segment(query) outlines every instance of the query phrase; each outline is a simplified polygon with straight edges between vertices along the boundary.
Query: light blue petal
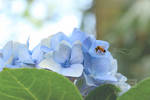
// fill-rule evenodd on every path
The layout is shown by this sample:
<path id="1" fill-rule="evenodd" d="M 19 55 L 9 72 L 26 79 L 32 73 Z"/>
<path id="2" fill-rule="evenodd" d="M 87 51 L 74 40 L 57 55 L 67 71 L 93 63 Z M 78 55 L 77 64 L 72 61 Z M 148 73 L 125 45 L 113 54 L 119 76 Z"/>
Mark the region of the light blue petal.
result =
<path id="1" fill-rule="evenodd" d="M 60 32 L 56 34 L 51 37 L 51 42 L 50 40 L 51 48 L 54 50 L 56 50 L 61 41 L 64 40 L 68 42 L 71 41 L 69 39 L 64 33 Z"/>
<path id="2" fill-rule="evenodd" d="M 82 75 L 83 69 L 83 65 L 81 64 L 72 64 L 71 66 L 67 68 L 61 67 L 61 68 L 58 73 L 65 76 L 74 77 L 80 77 Z"/>
<path id="3" fill-rule="evenodd" d="M 109 70 L 111 66 L 112 66 L 109 58 L 103 57 L 104 58 L 94 59 L 96 58 L 91 59 L 91 68 L 92 66 L 91 70 L 93 74 L 94 72 L 95 76 L 97 76 L 104 75 L 110 72 L 110 70 Z"/>
<path id="4" fill-rule="evenodd" d="M 4 67 L 5 63 L 4 63 L 3 59 L 0 58 L 0 71 L 2 71 Z"/>
<path id="5" fill-rule="evenodd" d="M 43 68 L 51 70 L 65 76 L 76 77 L 80 77 L 82 75 L 83 69 L 83 65 L 81 64 L 74 64 L 67 68 L 61 67 L 61 65 L 57 63 L 52 59 L 45 59 L 41 61 L 39 65 L 41 69 L 42 68 Z"/>
<path id="6" fill-rule="evenodd" d="M 89 66 L 88 68 L 93 75 L 94 73 L 94 76 L 105 75 L 103 74 L 108 73 L 109 69 L 109 65 L 110 65 L 108 60 L 107 59 L 107 58 L 98 59 L 94 58 L 93 58 L 91 59 L 90 60 L 90 66 L 89 64 L 90 68 Z M 87 63 L 87 61 L 84 62 Z M 88 63 L 89 63 L 89 62 L 88 61 Z"/>
<path id="7" fill-rule="evenodd" d="M 94 76 L 95 80 L 96 81 L 101 83 L 101 81 L 108 81 L 113 82 L 117 82 L 117 78 L 113 75 L 107 75 L 106 73 L 106 75 L 95 77 Z"/>
<path id="8" fill-rule="evenodd" d="M 115 75 L 119 83 L 120 82 L 126 82 L 127 80 L 127 78 L 120 73 L 116 73 Z"/>
<path id="9" fill-rule="evenodd" d="M 111 85 L 111 81 L 113 84 L 113 82 L 117 82 L 117 80 L 115 76 L 110 75 L 106 75 L 97 77 L 97 78 L 90 75 L 86 75 L 84 72 L 85 81 L 86 79 L 86 84 L 89 86 L 96 86 L 96 87 L 102 84 L 106 83 L 110 83 Z"/>
<path id="10" fill-rule="evenodd" d="M 8 60 L 4 62 L 4 66 L 10 64 L 15 63 L 14 60 L 14 56 L 12 56 L 14 55 L 10 56 Z"/>
<path id="11" fill-rule="evenodd" d="M 14 43 L 13 48 L 13 54 L 14 58 L 18 58 L 19 59 L 19 63 L 20 62 L 31 64 L 34 64 L 34 61 L 33 63 L 30 53 L 29 55 L 29 51 L 26 46 L 27 45 L 16 43 Z"/>
<path id="12" fill-rule="evenodd" d="M 91 47 L 93 42 L 95 39 L 91 37 L 86 38 L 83 42 L 83 52 L 88 52 L 90 48 Z"/>
<path id="13" fill-rule="evenodd" d="M 3 46 L 2 52 L 2 56 L 4 61 L 7 61 L 10 57 L 12 55 L 13 49 L 12 51 L 13 45 L 13 41 L 9 41 L 9 43 L 8 41 L 4 47 Z"/>
<path id="14" fill-rule="evenodd" d="M 51 51 L 52 51 L 52 49 L 42 45 L 41 47 L 40 47 L 43 52 L 47 53 Z"/>
<path id="15" fill-rule="evenodd" d="M 91 74 L 91 66 L 92 68 L 91 63 L 91 57 L 88 53 L 84 53 L 84 69 L 86 74 Z"/>
<path id="16" fill-rule="evenodd" d="M 42 39 L 40 44 L 42 45 L 40 46 L 44 46 L 48 48 L 51 48 L 51 43 L 50 45 L 51 39 L 52 36 L 47 37 L 49 38 Z"/>
<path id="17" fill-rule="evenodd" d="M 21 68 L 21 66 L 17 65 L 13 65 L 9 64 L 4 67 L 11 68 Z"/>
<path id="18" fill-rule="evenodd" d="M 80 31 L 79 29 L 75 28 L 73 31 L 71 37 L 70 35 L 70 39 L 72 43 L 78 40 L 81 42 L 83 42 L 84 39 L 85 41 L 86 35 L 85 33 Z"/>
<path id="19" fill-rule="evenodd" d="M 20 53 L 22 49 L 26 48 L 27 49 L 26 45 L 16 42 L 13 42 L 12 47 L 12 55 L 14 58 L 18 58 L 19 54 L 19 51 Z"/>
<path id="20" fill-rule="evenodd" d="M 0 67 L 0 71 L 4 70 L 2 69 L 4 68 Z"/>
<path id="21" fill-rule="evenodd" d="M 39 68 L 42 68 L 51 70 L 58 73 L 61 69 L 61 65 L 55 62 L 52 58 L 47 58 L 49 59 L 45 59 L 43 60 L 38 64 Z"/>
<path id="22" fill-rule="evenodd" d="M 54 58 L 53 57 L 53 51 L 51 51 L 49 52 L 44 54 L 44 59 Z"/>
<path id="23" fill-rule="evenodd" d="M 71 53 L 71 57 L 70 62 L 73 64 L 81 64 L 83 61 L 83 56 L 82 49 L 82 45 L 80 41 L 76 41 L 73 45 Z"/>
<path id="24" fill-rule="evenodd" d="M 43 58 L 43 51 L 41 49 L 41 45 L 40 44 L 38 45 L 33 49 L 32 54 L 32 59 L 35 63 L 39 63 Z"/>
<path id="25" fill-rule="evenodd" d="M 112 72 L 113 69 L 111 68 L 115 66 L 112 65 L 112 58 L 113 60 L 112 56 L 110 56 L 106 57 L 108 56 L 104 57 L 106 56 L 98 58 L 93 57 L 90 55 L 86 53 L 85 55 L 84 53 L 84 66 L 86 70 L 88 70 L 89 73 L 93 75 L 91 76 L 97 77 L 106 75 L 111 74 L 112 74 L 113 70 Z"/>
<path id="26" fill-rule="evenodd" d="M 19 68 L 30 67 L 28 68 L 32 67 L 36 67 L 35 66 L 22 63 L 23 62 L 16 62 L 16 64 L 6 64 L 5 67 L 10 68 Z"/>
<path id="27" fill-rule="evenodd" d="M 84 73 L 83 75 L 84 75 L 86 83 L 86 85 L 91 86 L 96 86 L 96 84 L 94 82 L 93 78 L 92 78 Z"/>
<path id="28" fill-rule="evenodd" d="M 112 67 L 111 65 L 110 70 L 111 75 L 112 74 L 116 74 L 118 69 L 118 67 L 117 60 L 113 58 L 110 58 L 111 60 Z"/>
<path id="29" fill-rule="evenodd" d="M 66 41 L 62 41 L 59 45 L 59 46 L 56 51 L 54 51 L 53 57 L 56 62 L 59 63 L 64 63 L 65 61 L 69 61 L 69 59 L 71 55 L 71 48 L 70 44 Z"/>

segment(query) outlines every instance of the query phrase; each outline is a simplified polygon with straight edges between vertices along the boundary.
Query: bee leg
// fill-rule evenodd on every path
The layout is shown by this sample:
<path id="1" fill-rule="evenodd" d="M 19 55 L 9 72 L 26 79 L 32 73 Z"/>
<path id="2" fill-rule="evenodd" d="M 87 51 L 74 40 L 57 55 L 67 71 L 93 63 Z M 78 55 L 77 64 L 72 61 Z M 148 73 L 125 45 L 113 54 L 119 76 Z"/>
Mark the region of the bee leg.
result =
<path id="1" fill-rule="evenodd" d="M 98 53 L 100 55 L 104 55 L 105 53 L 99 50 Z"/>

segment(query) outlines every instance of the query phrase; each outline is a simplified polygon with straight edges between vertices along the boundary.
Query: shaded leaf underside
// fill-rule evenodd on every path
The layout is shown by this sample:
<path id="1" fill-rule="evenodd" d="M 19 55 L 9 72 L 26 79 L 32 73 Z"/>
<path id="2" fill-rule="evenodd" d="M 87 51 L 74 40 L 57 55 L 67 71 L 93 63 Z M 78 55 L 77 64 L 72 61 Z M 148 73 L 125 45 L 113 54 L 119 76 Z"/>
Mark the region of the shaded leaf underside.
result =
<path id="1" fill-rule="evenodd" d="M 120 91 L 120 89 L 113 85 L 109 84 L 104 84 L 106 85 L 102 85 L 91 92 L 89 94 L 86 98 L 85 100 L 116 100 L 118 92 Z"/>

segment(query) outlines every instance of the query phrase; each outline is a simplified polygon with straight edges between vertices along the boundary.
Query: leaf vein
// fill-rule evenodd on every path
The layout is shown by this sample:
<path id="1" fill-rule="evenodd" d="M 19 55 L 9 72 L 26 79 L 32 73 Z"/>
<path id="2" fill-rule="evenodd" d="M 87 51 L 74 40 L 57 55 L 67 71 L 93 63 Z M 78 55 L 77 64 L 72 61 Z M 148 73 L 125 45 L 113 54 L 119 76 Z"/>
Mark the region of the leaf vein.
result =
<path id="1" fill-rule="evenodd" d="M 29 94 L 36 100 L 38 100 L 29 89 L 24 86 L 24 84 L 23 84 L 12 74 L 8 71 L 7 70 L 8 74 L 10 74 L 11 77 L 21 86 L 22 86 L 25 91 Z"/>
<path id="2" fill-rule="evenodd" d="M 50 92 L 49 91 L 48 99 L 46 100 L 50 100 L 50 98 L 52 93 Z M 51 90 L 51 84 L 49 87 L 49 90 Z M 51 82 L 52 81 L 48 81 L 50 85 Z"/>
<path id="3" fill-rule="evenodd" d="M 64 99 L 66 92 L 64 91 L 61 97 L 61 100 L 65 100 Z"/>
<path id="4" fill-rule="evenodd" d="M 7 96 L 11 98 L 14 98 L 20 100 L 25 100 L 21 98 L 20 98 L 10 95 L 7 94 L 1 91 L 0 92 L 1 94 Z"/>
<path id="5" fill-rule="evenodd" d="M 36 79 L 34 79 L 28 88 L 30 89 L 33 85 L 35 83 Z"/>

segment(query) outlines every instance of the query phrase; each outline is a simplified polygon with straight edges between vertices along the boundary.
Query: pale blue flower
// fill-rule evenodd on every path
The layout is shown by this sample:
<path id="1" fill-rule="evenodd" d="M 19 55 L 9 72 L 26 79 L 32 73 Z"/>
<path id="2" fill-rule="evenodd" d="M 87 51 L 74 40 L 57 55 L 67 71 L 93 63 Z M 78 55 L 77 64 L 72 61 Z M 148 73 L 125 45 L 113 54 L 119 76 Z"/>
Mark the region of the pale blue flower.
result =
<path id="1" fill-rule="evenodd" d="M 23 44 L 16 42 L 10 41 L 1 49 L 0 54 L 0 70 L 1 70 L 5 67 L 10 68 L 14 68 L 29 67 L 36 67 L 37 63 L 42 59 L 42 55 L 40 49 L 39 51 L 40 47 L 39 45 L 37 46 L 31 51 L 28 49 L 28 45 Z"/>
<path id="2" fill-rule="evenodd" d="M 11 41 L 10 41 L 3 47 L 5 48 L 1 49 L 0 58 L 0 66 L 1 68 L 5 67 L 12 68 L 18 68 L 26 66 L 25 64 L 31 64 L 35 63 L 33 62 L 31 57 L 26 46 L 26 45 Z"/>
<path id="3" fill-rule="evenodd" d="M 38 45 L 34 47 L 32 51 L 28 51 L 30 52 L 30 55 L 33 61 L 35 66 L 38 67 L 37 65 L 45 58 L 43 57 L 44 53 L 41 49 L 41 44 L 38 44 Z"/>
<path id="4" fill-rule="evenodd" d="M 49 69 L 65 76 L 76 77 L 78 77 L 82 75 L 83 69 L 83 59 L 82 44 L 81 44 L 84 38 L 85 38 L 85 34 L 81 32 L 77 29 L 75 29 L 70 37 L 68 37 L 62 33 L 61 32 L 56 34 L 52 36 L 47 39 L 42 40 L 41 45 L 42 45 L 41 47 L 43 51 L 44 53 L 45 51 L 45 59 L 38 65 L 42 68 L 44 68 Z"/>
<path id="5" fill-rule="evenodd" d="M 42 47 L 40 43 L 36 46 L 32 49 L 34 50 L 29 50 L 29 45 L 30 43 L 29 42 L 30 38 L 28 38 L 26 45 L 29 53 L 33 61 L 35 66 L 37 67 L 37 65 L 41 62 L 39 61 L 43 60 L 43 57 L 44 53 L 41 48 L 42 48 Z"/>
<path id="6" fill-rule="evenodd" d="M 115 78 L 115 74 L 117 71 L 117 61 L 113 58 L 111 54 L 108 50 L 109 46 L 109 43 L 105 41 L 99 40 L 97 40 L 91 37 L 89 37 L 83 42 L 84 56 L 84 69 L 85 75 L 90 76 L 88 77 L 93 77 L 94 80 L 97 80 L 102 82 L 105 81 L 117 81 L 116 76 Z M 106 52 L 96 52 L 95 48 L 98 46 L 100 46 L 104 48 Z"/>
<path id="7" fill-rule="evenodd" d="M 102 84 L 107 83 L 116 84 L 114 85 L 121 87 L 119 88 L 124 89 L 121 91 L 125 91 L 129 89 L 131 87 L 126 83 L 125 82 L 127 81 L 126 77 L 125 77 L 119 73 L 117 73 L 117 60 L 113 58 L 111 54 L 108 50 L 109 46 L 109 43 L 105 41 L 100 40 L 96 40 L 94 37 L 90 37 L 90 36 L 84 40 L 83 43 L 84 61 L 84 76 L 86 80 L 87 85 L 90 86 L 94 86 L 96 87 Z M 104 48 L 106 52 L 98 51 L 97 53 L 95 49 L 98 46 L 100 46 Z"/>

